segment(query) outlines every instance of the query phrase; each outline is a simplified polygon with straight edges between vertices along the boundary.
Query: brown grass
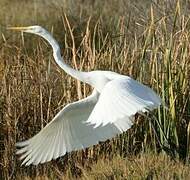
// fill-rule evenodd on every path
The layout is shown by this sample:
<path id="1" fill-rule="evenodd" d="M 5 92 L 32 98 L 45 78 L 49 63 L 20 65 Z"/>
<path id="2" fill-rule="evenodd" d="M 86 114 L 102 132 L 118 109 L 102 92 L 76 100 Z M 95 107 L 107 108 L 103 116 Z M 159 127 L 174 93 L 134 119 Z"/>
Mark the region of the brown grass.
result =
<path id="1" fill-rule="evenodd" d="M 151 3 L 147 0 L 142 3 L 121 0 L 101 1 L 91 1 L 83 0 L 73 3 L 73 1 L 35 1 L 33 2 L 24 0 L 19 2 L 15 1 L 0 1 L 0 16 L 1 28 L 0 47 L 0 154 L 0 173 L 4 179 L 27 178 L 39 177 L 43 179 L 48 178 L 76 177 L 105 178 L 109 177 L 115 179 L 125 177 L 137 178 L 151 176 L 156 178 L 160 175 L 165 178 L 174 178 L 175 170 L 178 178 L 188 177 L 187 170 L 189 166 L 184 166 L 178 160 L 189 162 L 190 135 L 189 124 L 190 111 L 189 88 L 190 51 L 189 16 L 189 10 L 185 1 L 174 2 L 162 1 Z M 83 151 L 71 153 L 55 161 L 38 166 L 20 167 L 20 163 L 15 154 L 15 142 L 31 137 L 47 124 L 62 107 L 68 103 L 86 96 L 91 92 L 91 88 L 84 84 L 79 83 L 64 73 L 60 68 L 55 65 L 50 48 L 45 41 L 31 35 L 22 35 L 5 30 L 5 26 L 26 25 L 33 25 L 36 24 L 42 25 L 51 31 L 60 43 L 67 63 L 78 69 L 88 71 L 96 69 L 110 70 L 128 75 L 152 87 L 160 96 L 168 109 L 162 107 L 153 113 L 158 121 L 150 115 L 151 124 L 146 117 L 138 116 L 136 123 L 128 132 L 114 139 Z M 176 164 L 167 157 L 160 155 L 156 156 L 151 153 L 138 155 L 149 149 L 153 152 L 164 152 L 176 160 Z M 158 162 L 158 167 L 154 167 L 154 161 L 166 157 L 167 161 Z M 121 167 L 114 172 L 113 168 L 119 164 L 115 161 L 121 161 Z M 129 155 L 133 157 L 133 161 L 121 159 Z M 141 159 L 143 166 L 136 166 L 134 162 L 141 164 Z M 106 164 L 110 163 L 112 168 L 108 169 Z M 103 157 L 106 165 L 101 166 Z M 166 173 L 167 169 L 172 174 Z M 113 162 L 107 160 L 113 158 Z M 171 163 L 170 168 L 166 165 Z"/>
<path id="2" fill-rule="evenodd" d="M 170 157 L 163 153 L 156 155 L 152 153 L 145 153 L 135 156 L 128 156 L 126 159 L 118 155 L 113 158 L 109 159 L 100 159 L 94 164 L 89 167 L 89 166 L 82 167 L 81 165 L 77 164 L 76 167 L 77 172 L 80 174 L 80 179 L 85 180 L 91 179 L 94 180 L 121 179 L 162 179 L 166 180 L 175 179 L 181 179 L 188 180 L 190 177 L 189 173 L 190 169 L 190 165 L 185 165 L 177 160 L 173 161 Z M 51 166 L 52 171 L 51 175 L 40 175 L 35 178 L 36 180 L 45 179 L 78 179 L 78 176 L 73 176 L 71 170 L 69 169 L 64 173 L 60 171 L 57 167 Z M 16 177 L 19 179 L 30 180 L 30 176 L 24 176 L 20 175 Z"/>

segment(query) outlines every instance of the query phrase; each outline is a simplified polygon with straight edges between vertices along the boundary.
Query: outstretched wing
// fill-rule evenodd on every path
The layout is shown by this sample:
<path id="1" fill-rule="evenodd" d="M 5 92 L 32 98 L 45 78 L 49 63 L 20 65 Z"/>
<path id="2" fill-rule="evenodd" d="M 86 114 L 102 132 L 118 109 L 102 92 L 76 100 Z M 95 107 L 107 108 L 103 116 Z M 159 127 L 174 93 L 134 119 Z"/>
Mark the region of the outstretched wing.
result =
<path id="1" fill-rule="evenodd" d="M 99 93 L 94 90 L 92 94 L 88 97 L 84 99 L 70 104 L 63 108 L 48 125 L 44 128 L 36 135 L 30 139 L 26 141 L 20 142 L 16 144 L 20 148 L 17 152 L 17 154 L 21 154 L 22 164 L 28 165 L 33 164 L 37 165 L 37 164 L 46 162 L 64 155 L 65 153 L 70 151 L 82 149 L 96 144 L 100 141 L 104 141 L 112 137 L 125 131 L 131 127 L 132 123 L 132 118 L 126 118 L 127 121 L 119 120 L 113 124 L 109 124 L 103 127 L 98 127 L 96 128 L 92 125 L 88 125 L 84 123 L 88 118 L 94 107 L 99 97 Z"/>
<path id="2" fill-rule="evenodd" d="M 151 110 L 158 107 L 161 103 L 161 99 L 157 96 L 155 92 L 148 87 L 143 85 L 129 77 L 122 77 L 113 80 L 107 83 L 103 89 L 101 93 L 98 101 L 89 117 L 87 121 L 87 123 L 96 125 L 94 126 L 96 127 L 100 126 L 104 126 L 109 123 L 113 123 L 118 121 L 118 119 L 122 119 L 125 120 L 125 117 L 129 117 L 134 115 L 138 112 L 144 112 L 148 110 Z"/>

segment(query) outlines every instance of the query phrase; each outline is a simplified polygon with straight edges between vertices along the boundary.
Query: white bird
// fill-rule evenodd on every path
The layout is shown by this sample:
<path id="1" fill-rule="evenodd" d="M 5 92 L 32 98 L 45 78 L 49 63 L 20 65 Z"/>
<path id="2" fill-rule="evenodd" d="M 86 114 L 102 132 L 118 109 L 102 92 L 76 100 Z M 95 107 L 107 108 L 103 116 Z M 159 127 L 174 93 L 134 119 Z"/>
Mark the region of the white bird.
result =
<path id="1" fill-rule="evenodd" d="M 16 144 L 16 146 L 21 148 L 17 152 L 17 154 L 22 154 L 20 159 L 23 160 L 22 164 L 28 165 L 33 164 L 35 165 L 46 162 L 64 155 L 68 152 L 86 148 L 96 144 L 101 141 L 104 141 L 128 130 L 133 124 L 134 115 L 138 112 L 144 112 L 155 109 L 161 104 L 161 100 L 153 90 L 129 77 L 124 75 L 109 71 L 100 71 L 82 72 L 75 70 L 65 63 L 62 57 L 61 58 L 60 48 L 57 42 L 47 30 L 39 26 L 31 26 L 27 27 L 11 27 L 7 29 L 17 30 L 28 33 L 32 33 L 40 36 L 47 40 L 53 49 L 53 55 L 56 62 L 66 73 L 79 80 L 92 86 L 94 89 L 91 95 L 79 101 L 68 104 L 54 117 L 52 121 L 48 124 L 36 135 L 30 139 Z"/>

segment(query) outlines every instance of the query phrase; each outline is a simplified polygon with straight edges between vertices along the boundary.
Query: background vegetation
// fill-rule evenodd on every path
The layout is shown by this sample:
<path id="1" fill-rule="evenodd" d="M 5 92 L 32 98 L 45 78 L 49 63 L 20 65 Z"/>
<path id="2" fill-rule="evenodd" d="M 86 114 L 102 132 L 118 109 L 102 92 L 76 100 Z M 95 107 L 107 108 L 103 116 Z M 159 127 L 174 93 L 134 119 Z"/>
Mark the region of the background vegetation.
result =
<path id="1" fill-rule="evenodd" d="M 1 0 L 0 5 L 1 9 L 0 14 L 0 143 L 0 178 L 5 179 L 31 179 L 35 178 L 48 179 L 78 178 L 89 179 L 144 179 L 148 178 L 163 179 L 189 179 L 189 172 L 190 126 L 189 122 L 190 116 L 190 86 L 189 82 L 190 56 L 190 21 L 190 9 L 189 2 L 185 0 L 177 1 L 171 0 L 146 0 L 142 1 L 118 0 L 58 0 L 54 1 L 36 0 L 9 1 Z M 75 68 L 86 71 L 98 69 L 110 70 L 130 76 L 151 87 L 159 94 L 163 101 L 163 106 L 147 117 L 137 116 L 135 125 L 127 132 L 115 138 L 83 151 L 74 152 L 58 159 L 38 166 L 20 167 L 20 162 L 15 155 L 15 142 L 31 137 L 47 124 L 62 107 L 68 103 L 87 96 L 91 91 L 90 87 L 73 79 L 62 71 L 55 63 L 52 57 L 52 51 L 45 41 L 33 35 L 6 31 L 6 26 L 24 26 L 36 24 L 43 26 L 52 32 L 61 45 L 66 62 Z"/>

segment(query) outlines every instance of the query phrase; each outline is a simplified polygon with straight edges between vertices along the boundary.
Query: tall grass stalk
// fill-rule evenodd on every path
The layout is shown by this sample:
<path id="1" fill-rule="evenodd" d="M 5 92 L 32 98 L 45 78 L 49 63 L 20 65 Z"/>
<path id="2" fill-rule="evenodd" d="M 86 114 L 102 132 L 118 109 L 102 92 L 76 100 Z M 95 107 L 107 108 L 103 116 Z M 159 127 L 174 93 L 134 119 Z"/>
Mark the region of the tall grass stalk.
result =
<path id="1" fill-rule="evenodd" d="M 190 132 L 189 128 L 190 108 L 189 91 L 190 86 L 189 82 L 190 56 L 189 11 L 184 1 L 176 1 L 171 4 L 165 1 L 160 1 L 156 4 L 145 1 L 143 5 L 138 3 L 134 4 L 129 1 L 115 0 L 108 3 L 98 0 L 94 2 L 88 1 L 73 2 L 60 1 L 41 4 L 37 0 L 33 3 L 26 1 L 20 3 L 16 1 L 10 2 L 9 13 L 5 19 L 4 15 L 8 8 L 7 4 L 2 0 L 2 9 L 0 16 L 2 34 L 0 48 L 0 124 L 0 146 L 1 156 L 0 163 L 2 175 L 5 179 L 12 179 L 22 177 L 29 177 L 42 176 L 62 178 L 64 173 L 71 177 L 82 177 L 83 168 L 89 168 L 100 159 L 111 159 L 119 154 L 123 157 L 133 155 L 152 150 L 156 153 L 162 151 L 166 152 L 174 158 L 179 158 L 189 163 Z M 61 108 L 69 103 L 89 95 L 92 89 L 88 85 L 80 83 L 64 73 L 54 62 L 49 45 L 38 37 L 5 31 L 5 26 L 14 25 L 32 25 L 39 24 L 49 29 L 59 42 L 61 46 L 63 55 L 67 63 L 77 69 L 86 71 L 95 70 L 109 70 L 128 75 L 149 86 L 159 94 L 163 102 L 162 106 L 152 114 L 145 116 L 137 115 L 134 126 L 127 132 L 117 137 L 85 150 L 71 153 L 54 161 L 35 167 L 20 167 L 20 162 L 15 154 L 15 145 L 16 141 L 27 139 L 33 136 L 50 121 Z M 22 8 L 22 16 L 18 9 Z M 43 11 L 43 15 L 39 12 Z"/>

